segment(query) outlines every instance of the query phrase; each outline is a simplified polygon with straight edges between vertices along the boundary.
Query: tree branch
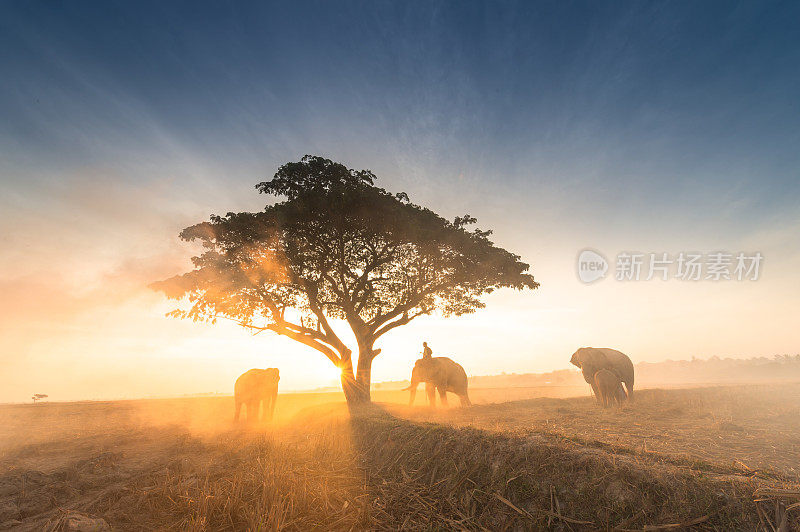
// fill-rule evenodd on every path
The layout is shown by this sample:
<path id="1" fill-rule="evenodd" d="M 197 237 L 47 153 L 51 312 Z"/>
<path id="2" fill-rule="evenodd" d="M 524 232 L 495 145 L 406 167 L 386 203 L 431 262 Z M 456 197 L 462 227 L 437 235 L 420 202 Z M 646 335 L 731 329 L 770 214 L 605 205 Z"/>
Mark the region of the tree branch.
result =
<path id="1" fill-rule="evenodd" d="M 393 319 L 411 310 L 423 301 L 424 298 L 445 287 L 445 285 L 432 285 L 427 288 L 409 296 L 409 298 L 407 302 L 398 306 L 388 313 L 376 316 L 371 321 L 367 322 L 367 326 L 376 330 Z"/>
<path id="2" fill-rule="evenodd" d="M 316 285 L 308 280 L 301 279 L 309 301 L 309 307 L 316 317 L 320 326 L 324 329 L 326 340 L 338 350 L 341 352 L 347 348 L 330 325 L 317 299 L 318 293 L 318 289 Z"/>
<path id="3" fill-rule="evenodd" d="M 390 254 L 380 259 L 380 253 L 374 251 L 373 256 L 374 260 L 365 267 L 364 271 L 358 279 L 353 289 L 352 294 L 352 299 L 359 301 L 358 310 L 360 311 L 361 307 L 363 307 L 363 303 L 367 298 L 368 293 L 365 293 L 363 297 L 359 297 L 358 295 L 367 285 L 370 280 L 368 275 L 378 267 L 391 261 L 393 256 Z"/>
<path id="4" fill-rule="evenodd" d="M 384 334 L 397 327 L 405 325 L 417 317 L 429 313 L 429 310 L 425 309 L 426 310 L 421 310 L 416 313 L 409 315 L 407 312 L 402 314 L 400 318 L 392 322 L 387 323 L 373 334 L 373 338 L 376 340 Z"/>
<path id="5" fill-rule="evenodd" d="M 223 315 L 216 315 L 231 320 L 246 328 L 260 332 L 267 330 L 283 335 L 309 346 L 319 351 L 325 355 L 338 367 L 341 363 L 341 357 L 336 354 L 336 350 L 340 352 L 349 351 L 347 347 L 336 337 L 337 345 L 333 342 L 325 335 L 313 329 L 289 322 L 278 317 L 274 313 L 272 316 L 275 323 L 269 324 L 265 326 L 259 326 Z"/>
<path id="6" fill-rule="evenodd" d="M 338 367 L 341 367 L 341 358 L 337 356 L 334 350 L 309 335 L 297 332 L 277 324 L 270 324 L 265 328 L 278 334 L 286 336 L 294 340 L 309 346 L 324 354 L 332 363 Z"/>

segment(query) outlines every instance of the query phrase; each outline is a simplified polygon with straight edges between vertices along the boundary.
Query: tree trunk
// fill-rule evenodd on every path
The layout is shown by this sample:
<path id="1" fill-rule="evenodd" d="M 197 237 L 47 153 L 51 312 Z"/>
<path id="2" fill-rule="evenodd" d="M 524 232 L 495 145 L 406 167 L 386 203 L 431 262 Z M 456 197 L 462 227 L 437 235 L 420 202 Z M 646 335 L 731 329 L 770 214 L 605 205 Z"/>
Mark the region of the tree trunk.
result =
<path id="1" fill-rule="evenodd" d="M 381 350 L 373 350 L 371 345 L 364 342 L 359 342 L 359 353 L 356 372 L 353 371 L 353 366 L 351 358 L 348 358 L 343 361 L 341 381 L 346 400 L 349 405 L 363 404 L 371 402 L 371 369 L 373 358 Z"/>
<path id="2" fill-rule="evenodd" d="M 356 376 L 356 382 L 365 395 L 366 402 L 371 402 L 371 368 L 374 354 L 370 346 L 365 350 L 360 349 Z"/>
<path id="3" fill-rule="evenodd" d="M 364 389 L 359 383 L 353 370 L 352 360 L 349 358 L 343 361 L 341 377 L 342 388 L 347 402 L 349 406 L 367 403 L 370 401 L 369 396 L 369 388 L 366 389 L 366 394 Z"/>

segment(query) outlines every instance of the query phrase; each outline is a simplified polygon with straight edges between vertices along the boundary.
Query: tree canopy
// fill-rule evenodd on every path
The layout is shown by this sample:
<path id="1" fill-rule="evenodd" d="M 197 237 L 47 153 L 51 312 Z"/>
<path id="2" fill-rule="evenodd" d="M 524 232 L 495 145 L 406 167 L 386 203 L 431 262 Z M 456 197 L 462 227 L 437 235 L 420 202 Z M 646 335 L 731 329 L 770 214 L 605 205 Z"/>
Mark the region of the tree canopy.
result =
<path id="1" fill-rule="evenodd" d="M 171 298 L 188 300 L 188 306 L 169 313 L 177 317 L 212 321 L 224 316 L 255 330 L 270 330 L 317 349 L 342 370 L 342 383 L 349 401 L 368 400 L 372 359 L 381 351 L 373 346 L 382 335 L 423 315 L 439 311 L 443 316 L 463 315 L 484 307 L 481 296 L 499 288 L 533 289 L 539 286 L 520 257 L 492 244 L 489 231 L 466 229 L 477 220 L 467 215 L 448 221 L 430 210 L 412 203 L 405 193 L 393 194 L 375 185 L 376 176 L 368 170 L 357 171 L 322 157 L 306 156 L 300 161 L 282 165 L 272 179 L 255 185 L 259 192 L 284 198 L 258 212 L 229 213 L 186 228 L 179 236 L 185 241 L 200 241 L 205 251 L 193 258 L 194 270 L 153 284 Z M 357 375 L 353 371 L 351 351 L 340 339 L 329 320 L 344 319 L 358 340 Z"/>

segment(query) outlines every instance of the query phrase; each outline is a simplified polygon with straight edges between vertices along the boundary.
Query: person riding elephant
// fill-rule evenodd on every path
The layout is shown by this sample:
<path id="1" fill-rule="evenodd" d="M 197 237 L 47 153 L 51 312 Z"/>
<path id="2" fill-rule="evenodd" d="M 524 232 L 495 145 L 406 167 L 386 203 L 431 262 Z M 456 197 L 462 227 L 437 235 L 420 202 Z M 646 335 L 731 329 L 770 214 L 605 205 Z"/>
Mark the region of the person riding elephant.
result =
<path id="1" fill-rule="evenodd" d="M 235 411 L 234 422 L 239 422 L 241 408 L 244 403 L 247 407 L 247 422 L 250 423 L 259 420 L 259 410 L 263 402 L 263 412 L 261 417 L 265 420 L 271 420 L 273 416 L 276 402 L 280 376 L 278 368 L 268 368 L 266 369 L 251 369 L 243 374 L 236 380 L 234 388 L 235 404 Z"/>
<path id="2" fill-rule="evenodd" d="M 431 358 L 432 356 L 432 350 L 428 345 L 426 341 L 424 341 L 423 344 L 423 349 L 422 354 L 423 358 Z"/>
<path id="3" fill-rule="evenodd" d="M 454 393 L 460 397 L 461 406 L 470 406 L 471 402 L 468 395 L 468 381 L 466 373 L 463 367 L 449 358 L 445 357 L 425 357 L 416 361 L 415 365 L 412 371 L 411 384 L 403 390 L 410 390 L 410 399 L 409 404 L 413 406 L 418 385 L 422 382 L 426 383 L 426 390 L 430 406 L 435 407 L 435 393 L 438 389 L 442 405 L 447 406 L 447 399 L 446 392 Z"/>
<path id="4" fill-rule="evenodd" d="M 634 367 L 629 357 L 619 351 L 608 348 L 599 348 L 585 347 L 577 350 L 572 356 L 570 362 L 581 369 L 585 381 L 592 386 L 596 398 L 600 401 L 594 376 L 599 370 L 606 369 L 614 372 L 625 385 L 628 399 L 633 400 L 634 382 Z"/>

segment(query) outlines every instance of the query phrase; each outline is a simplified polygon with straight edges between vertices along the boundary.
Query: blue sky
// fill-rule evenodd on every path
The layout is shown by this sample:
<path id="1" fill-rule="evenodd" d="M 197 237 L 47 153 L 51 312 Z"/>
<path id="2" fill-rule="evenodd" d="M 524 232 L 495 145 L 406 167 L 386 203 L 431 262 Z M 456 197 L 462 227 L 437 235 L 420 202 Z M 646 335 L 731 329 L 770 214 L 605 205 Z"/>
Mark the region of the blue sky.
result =
<path id="1" fill-rule="evenodd" d="M 62 310 L 53 315 L 32 302 L 27 315 L 13 299 L 4 311 L 27 331 L 7 342 L 6 353 L 23 349 L 30 360 L 45 360 L 56 347 L 32 345 L 30 334 L 64 334 L 55 344 L 81 353 L 89 344 L 75 344 L 76 316 L 107 304 L 108 279 L 129 279 L 132 295 L 114 301 L 122 322 L 159 304 L 132 288 L 184 268 L 186 251 L 174 237 L 182 227 L 216 212 L 259 209 L 268 199 L 255 194 L 253 184 L 270 176 L 279 165 L 311 152 L 375 171 L 386 189 L 407 191 L 412 199 L 450 217 L 468 212 L 496 231 L 497 240 L 531 261 L 544 289 L 531 299 L 498 301 L 495 312 L 554 311 L 575 291 L 571 262 L 579 248 L 590 246 L 606 251 L 763 250 L 773 273 L 753 293 L 726 286 L 710 297 L 705 286 L 658 306 L 702 306 L 691 319 L 715 330 L 700 299 L 759 304 L 759 317 L 776 308 L 791 313 L 799 295 L 791 274 L 800 266 L 796 248 L 800 219 L 800 5 L 789 2 L 549 2 L 283 2 L 57 2 L 7 1 L 0 4 L 0 216 L 6 247 L 0 258 L 0 284 L 17 288 L 28 302 L 36 292 Z M 542 341 L 542 355 L 513 358 L 502 369 L 483 365 L 474 353 L 475 372 L 555 369 L 563 346 L 553 339 Z M 672 346 L 649 349 L 644 337 L 628 340 L 646 359 L 691 357 L 688 347 L 699 332 L 687 329 Z M 601 306 L 609 287 L 576 295 L 567 306 L 578 313 Z M 629 294 L 630 307 L 656 321 L 665 317 L 643 311 L 659 293 L 649 285 Z M 798 338 L 764 325 L 763 335 L 780 338 L 760 348 L 767 354 L 796 347 Z M 158 347 L 133 343 L 118 350 L 164 358 Z M 732 354 L 732 343 L 704 343 L 703 354 Z M 452 326 L 434 323 L 408 333 L 408 340 Z M 626 345 L 622 327 L 603 341 Z M 593 328 L 586 326 L 578 337 L 594 344 Z M 386 379 L 408 362 L 386 367 Z M 730 320 L 754 320 L 728 310 Z M 113 330 L 110 339 L 133 333 Z M 740 354 L 761 354 L 755 346 Z M 615 330 L 609 322 L 596 330 Z"/>
<path id="2" fill-rule="evenodd" d="M 162 153 L 167 150 L 153 135 L 154 128 L 217 160 L 242 164 L 272 155 L 278 163 L 298 144 L 358 153 L 352 142 L 379 156 L 401 149 L 421 151 L 424 164 L 460 167 L 504 181 L 528 181 L 523 169 L 561 167 L 571 159 L 601 161 L 617 170 L 608 185 L 636 183 L 658 193 L 692 177 L 721 186 L 736 184 L 768 203 L 782 203 L 786 195 L 755 184 L 766 182 L 797 192 L 796 176 L 800 77 L 797 37 L 800 9 L 793 3 L 535 3 L 403 2 L 244 4 L 188 2 L 25 2 L 4 2 L 2 22 L 2 141 L 23 163 L 34 159 L 52 164 L 118 161 L 114 141 Z"/>

